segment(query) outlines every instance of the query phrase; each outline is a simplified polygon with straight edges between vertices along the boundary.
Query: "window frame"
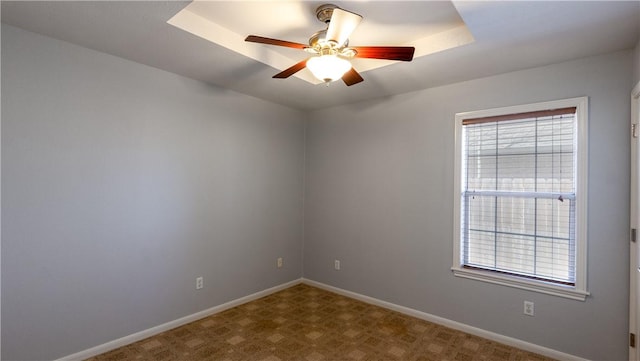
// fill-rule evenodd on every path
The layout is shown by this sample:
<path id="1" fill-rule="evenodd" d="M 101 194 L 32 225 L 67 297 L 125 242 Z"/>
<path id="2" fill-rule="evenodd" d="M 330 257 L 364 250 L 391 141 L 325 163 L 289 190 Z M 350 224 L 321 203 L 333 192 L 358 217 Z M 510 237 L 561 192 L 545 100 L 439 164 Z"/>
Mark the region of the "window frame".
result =
<path id="1" fill-rule="evenodd" d="M 465 112 L 455 114 L 454 208 L 453 265 L 451 269 L 455 276 L 517 288 L 577 300 L 584 301 L 589 294 L 587 290 L 587 198 L 588 164 L 588 96 L 520 105 Z M 575 245 L 576 249 L 575 270 L 575 285 L 565 285 L 503 273 L 496 271 L 468 268 L 463 264 L 462 243 L 462 184 L 461 178 L 464 173 L 462 166 L 463 145 L 462 133 L 464 120 L 469 119 L 498 116 L 563 108 L 576 107 L 576 138 L 577 142 L 575 180 L 576 184 L 575 195 L 576 200 L 575 219 Z"/>

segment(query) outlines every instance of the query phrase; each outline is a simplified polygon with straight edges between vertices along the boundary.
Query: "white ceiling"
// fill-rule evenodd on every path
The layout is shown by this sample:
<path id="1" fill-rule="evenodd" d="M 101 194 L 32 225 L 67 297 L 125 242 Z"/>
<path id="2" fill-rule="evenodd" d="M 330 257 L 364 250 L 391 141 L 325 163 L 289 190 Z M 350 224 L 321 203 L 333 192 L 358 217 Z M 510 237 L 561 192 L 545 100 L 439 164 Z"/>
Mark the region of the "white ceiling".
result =
<path id="1" fill-rule="evenodd" d="M 283 69 L 273 67 L 168 24 L 169 20 L 190 2 L 164 1 L 11 2 L 1 1 L 2 22 L 73 43 L 273 102 L 300 109 L 314 109 L 381 97 L 528 68 L 635 47 L 640 37 L 640 1 L 615 2 L 611 1 L 496 1 L 446 2 L 388 1 L 330 1 L 340 7 L 363 15 L 364 21 L 351 38 L 352 45 L 383 45 L 370 43 L 377 39 L 385 45 L 402 45 L 416 41 L 415 37 L 390 43 L 389 33 L 412 24 L 423 24 L 425 19 L 437 19 L 433 14 L 453 5 L 474 39 L 472 43 L 419 57 L 410 63 L 401 62 L 361 73 L 366 81 L 349 87 L 337 81 L 328 87 L 294 77 L 284 80 L 270 78 Z M 295 5 L 298 12 L 282 14 L 276 10 L 286 2 L 265 2 L 227 1 L 214 4 L 222 16 L 218 16 L 218 25 L 243 33 L 241 18 L 255 19 L 242 36 L 252 34 L 305 43 L 310 35 L 322 27 L 321 22 L 310 24 L 308 18 L 323 1 L 287 1 L 287 6 Z M 265 3 L 273 4 L 272 8 L 263 17 Z M 296 22 L 297 14 L 307 17 Z M 270 47 L 262 44 L 251 44 L 256 47 Z M 421 51 L 418 43 L 416 53 Z"/>

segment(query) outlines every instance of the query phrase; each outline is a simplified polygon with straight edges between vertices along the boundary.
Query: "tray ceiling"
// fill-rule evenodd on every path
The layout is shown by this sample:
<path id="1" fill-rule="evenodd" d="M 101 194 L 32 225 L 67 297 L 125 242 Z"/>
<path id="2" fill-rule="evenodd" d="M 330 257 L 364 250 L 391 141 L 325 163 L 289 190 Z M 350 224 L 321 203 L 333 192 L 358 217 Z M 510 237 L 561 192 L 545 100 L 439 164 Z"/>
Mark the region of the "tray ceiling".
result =
<path id="1" fill-rule="evenodd" d="M 272 47 L 244 42 L 246 35 L 258 35 L 306 44 L 313 33 L 327 27 L 315 17 L 316 3 L 308 2 L 276 1 L 259 2 L 245 1 L 235 3 L 195 0 L 170 19 L 168 23 L 186 31 L 277 69 L 282 70 L 310 56 L 309 54 L 298 50 L 280 47 Z M 473 37 L 452 3 L 448 1 L 425 1 L 402 4 L 402 11 L 398 11 L 398 4 L 393 2 L 361 2 L 345 4 L 347 10 L 363 15 L 364 19 L 356 29 L 349 40 L 351 46 L 414 46 L 416 50 L 413 59 L 473 42 Z M 351 59 L 352 64 L 360 73 L 397 63 L 396 61 L 363 59 Z M 296 73 L 294 76 L 314 84 L 322 83 L 307 70 Z"/>

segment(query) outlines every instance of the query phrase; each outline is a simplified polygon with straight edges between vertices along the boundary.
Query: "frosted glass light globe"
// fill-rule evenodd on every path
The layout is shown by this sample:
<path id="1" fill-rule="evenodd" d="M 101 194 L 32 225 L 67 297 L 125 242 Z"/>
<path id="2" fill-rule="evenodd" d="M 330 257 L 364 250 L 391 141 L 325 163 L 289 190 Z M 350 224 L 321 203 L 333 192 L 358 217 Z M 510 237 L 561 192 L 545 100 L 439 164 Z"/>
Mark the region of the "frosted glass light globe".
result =
<path id="1" fill-rule="evenodd" d="M 352 67 L 350 62 L 335 55 L 321 55 L 323 56 L 313 57 L 308 60 L 306 65 L 315 77 L 325 82 L 331 82 L 340 79 Z"/>

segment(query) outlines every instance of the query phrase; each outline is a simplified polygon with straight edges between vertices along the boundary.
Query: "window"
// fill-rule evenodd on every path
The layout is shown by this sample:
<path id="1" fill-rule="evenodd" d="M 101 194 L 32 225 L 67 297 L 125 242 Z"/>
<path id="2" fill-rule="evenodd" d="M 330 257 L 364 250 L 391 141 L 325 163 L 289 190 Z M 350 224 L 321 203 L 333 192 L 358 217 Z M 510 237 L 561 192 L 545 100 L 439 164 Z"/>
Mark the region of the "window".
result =
<path id="1" fill-rule="evenodd" d="M 458 276 L 536 291 L 581 300 L 586 299 L 586 257 L 587 97 L 456 114 L 456 136 L 454 261 L 452 271 Z"/>

